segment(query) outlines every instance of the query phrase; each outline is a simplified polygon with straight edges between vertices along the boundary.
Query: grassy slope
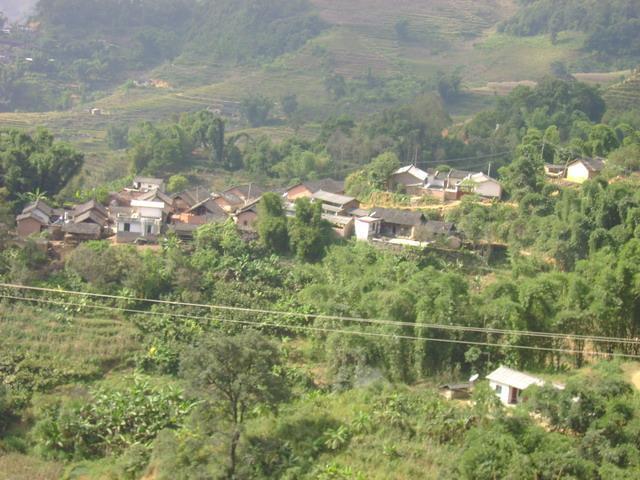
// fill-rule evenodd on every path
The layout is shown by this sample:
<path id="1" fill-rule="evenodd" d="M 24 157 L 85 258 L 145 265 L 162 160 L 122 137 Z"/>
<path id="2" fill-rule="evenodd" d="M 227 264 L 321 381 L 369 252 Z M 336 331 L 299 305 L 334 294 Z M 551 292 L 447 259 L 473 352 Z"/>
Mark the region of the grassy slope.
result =
<path id="1" fill-rule="evenodd" d="M 548 37 L 514 38 L 495 34 L 495 25 L 513 13 L 516 7 L 514 0 L 435 0 L 427 2 L 408 0 L 393 2 L 382 0 L 311 0 L 319 15 L 333 26 L 298 52 L 286 55 L 264 67 L 244 67 L 203 64 L 199 59 L 181 59 L 150 72 L 149 77 L 166 80 L 171 88 L 119 90 L 100 100 L 67 112 L 40 114 L 0 113 L 0 126 L 46 126 L 65 139 L 74 143 L 88 153 L 86 176 L 97 182 L 119 176 L 126 166 L 122 153 L 108 151 L 105 140 L 108 125 L 114 123 L 135 124 L 142 120 L 160 120 L 182 112 L 213 106 L 228 112 L 237 112 L 237 102 L 250 92 L 261 92 L 275 100 L 288 93 L 297 93 L 304 117 L 316 121 L 334 113 L 367 114 L 367 106 L 339 105 L 325 92 L 324 79 L 329 72 L 337 72 L 349 77 L 364 75 L 370 69 L 375 74 L 386 77 L 399 76 L 429 79 L 439 70 L 461 69 L 465 86 L 480 87 L 489 82 L 534 79 L 548 72 L 549 64 L 555 60 L 570 60 L 577 55 L 578 36 L 566 36 L 556 45 L 551 45 Z M 455 106 L 455 116 L 463 118 L 486 106 L 486 102 L 469 94 L 467 102 Z M 411 38 L 408 42 L 398 42 L 394 24 L 401 19 L 408 19 Z M 98 117 L 90 116 L 86 109 L 94 106 L 102 108 L 108 114 Z M 286 128 L 271 129 L 268 133 L 280 138 L 289 133 Z M 233 119 L 230 127 L 240 127 Z M 380 104 L 369 108 L 382 108 Z"/>
<path id="2" fill-rule="evenodd" d="M 608 113 L 613 115 L 629 111 L 629 107 L 637 109 L 640 107 L 640 70 L 636 70 L 625 80 L 609 88 L 605 94 L 605 98 L 611 110 L 612 111 Z"/>

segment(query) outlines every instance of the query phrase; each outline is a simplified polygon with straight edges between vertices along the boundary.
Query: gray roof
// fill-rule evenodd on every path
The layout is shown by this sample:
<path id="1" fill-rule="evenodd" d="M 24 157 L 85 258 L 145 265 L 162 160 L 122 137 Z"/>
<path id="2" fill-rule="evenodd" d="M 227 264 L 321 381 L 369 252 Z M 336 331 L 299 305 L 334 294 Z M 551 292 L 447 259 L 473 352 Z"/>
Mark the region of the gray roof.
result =
<path id="1" fill-rule="evenodd" d="M 519 390 L 523 390 L 532 385 L 543 385 L 544 381 L 536 377 L 502 366 L 501 366 L 496 370 L 485 377 L 491 381 L 519 389 Z"/>
<path id="2" fill-rule="evenodd" d="M 172 198 L 174 200 L 181 198 L 187 205 L 192 206 L 198 203 L 197 195 L 198 196 L 197 191 L 185 191 L 173 195 Z"/>
<path id="3" fill-rule="evenodd" d="M 108 222 L 108 218 L 101 215 L 94 210 L 90 210 L 78 215 L 73 217 L 73 223 L 76 224 L 87 223 L 92 222 L 100 226 L 105 226 Z"/>
<path id="4" fill-rule="evenodd" d="M 239 195 L 246 200 L 254 199 L 260 197 L 264 193 L 264 189 L 256 184 L 252 183 L 249 184 L 231 187 L 223 192 L 225 194 L 230 194 L 238 197 Z M 238 194 L 234 193 L 234 189 Z"/>
<path id="5" fill-rule="evenodd" d="M 152 201 L 158 199 L 162 201 L 167 205 L 173 205 L 173 200 L 170 196 L 163 192 L 157 189 L 153 189 L 139 197 L 140 200 Z"/>
<path id="6" fill-rule="evenodd" d="M 26 206 L 25 207 L 22 212 L 24 214 L 28 213 L 32 211 L 37 210 L 49 217 L 53 214 L 53 208 L 48 205 L 45 201 L 41 200 L 36 201 L 31 203 Z"/>
<path id="7" fill-rule="evenodd" d="M 317 192 L 321 190 L 327 192 L 335 194 L 342 194 L 344 191 L 344 181 L 337 180 L 330 178 L 326 178 L 326 179 L 306 181 L 302 183 L 309 191 L 313 193 Z"/>
<path id="8" fill-rule="evenodd" d="M 334 215 L 322 214 L 322 218 L 330 223 L 335 226 L 343 227 L 353 222 L 354 221 L 353 217 L 349 217 Z"/>
<path id="9" fill-rule="evenodd" d="M 327 192 L 323 190 L 319 190 L 313 194 L 312 198 L 322 201 L 324 203 L 328 203 L 338 205 L 345 205 L 352 202 L 357 199 L 351 197 Z"/>
<path id="10" fill-rule="evenodd" d="M 598 172 L 604 169 L 605 165 L 605 160 L 601 158 L 595 157 L 597 158 L 590 158 L 586 157 L 584 158 L 580 158 L 573 161 L 570 165 L 576 164 L 576 163 L 580 162 L 584 164 L 586 168 L 593 172 Z"/>
<path id="11" fill-rule="evenodd" d="M 98 202 L 94 200 L 90 200 L 90 201 L 77 205 L 73 209 L 73 213 L 74 217 L 79 216 L 89 211 L 95 211 L 100 215 L 106 218 L 108 217 L 108 213 L 106 208 Z"/>
<path id="12" fill-rule="evenodd" d="M 22 214 L 21 214 L 16 217 L 16 221 L 19 222 L 29 219 L 32 219 L 37 221 L 43 225 L 49 225 L 50 221 L 49 217 L 41 211 L 35 209 Z"/>
<path id="13" fill-rule="evenodd" d="M 200 208 L 203 208 L 207 212 L 207 216 L 211 216 L 213 218 L 222 218 L 227 219 L 228 215 L 223 209 L 216 204 L 212 198 L 208 198 L 194 205 L 189 210 L 190 213 Z"/>
<path id="14" fill-rule="evenodd" d="M 421 212 L 417 212 L 404 210 L 381 208 L 376 207 L 372 209 L 370 216 L 376 218 L 380 218 L 383 222 L 393 224 L 407 226 L 415 226 L 423 224 L 426 220 L 424 216 Z"/>

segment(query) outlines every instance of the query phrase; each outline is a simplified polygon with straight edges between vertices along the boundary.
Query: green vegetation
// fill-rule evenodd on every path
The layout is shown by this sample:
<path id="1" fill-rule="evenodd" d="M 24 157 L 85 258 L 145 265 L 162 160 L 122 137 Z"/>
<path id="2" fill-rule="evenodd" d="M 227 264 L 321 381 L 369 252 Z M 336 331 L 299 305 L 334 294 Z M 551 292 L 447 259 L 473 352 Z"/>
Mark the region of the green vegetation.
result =
<path id="1" fill-rule="evenodd" d="M 535 35 L 548 32 L 553 43 L 557 41 L 559 32 L 567 30 L 581 31 L 587 34 L 584 50 L 597 53 L 596 61 L 620 65 L 634 65 L 638 60 L 637 52 L 640 45 L 640 7 L 632 0 L 614 0 L 600 1 L 566 0 L 557 1 L 545 0 L 528 0 L 520 2 L 525 5 L 517 14 L 502 25 L 502 30 L 517 35 Z M 615 56 L 612 62 L 611 55 Z"/>
<path id="2" fill-rule="evenodd" d="M 55 195 L 76 175 L 84 160 L 84 156 L 66 143 L 56 142 L 51 134 L 44 129 L 38 129 L 33 136 L 16 130 L 6 130 L 0 131 L 0 189 L 6 190 L 6 201 L 19 203 L 29 199 L 28 194 L 41 195 Z"/>

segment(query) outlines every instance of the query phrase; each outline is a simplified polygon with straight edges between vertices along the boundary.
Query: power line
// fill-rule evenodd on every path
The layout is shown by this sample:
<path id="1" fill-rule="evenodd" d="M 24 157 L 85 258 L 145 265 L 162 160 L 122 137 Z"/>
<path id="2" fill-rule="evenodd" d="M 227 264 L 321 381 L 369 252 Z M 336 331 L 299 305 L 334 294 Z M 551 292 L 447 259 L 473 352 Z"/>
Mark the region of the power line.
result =
<path id="1" fill-rule="evenodd" d="M 132 302 L 143 302 L 164 305 L 199 308 L 236 312 L 273 315 L 288 317 L 297 317 L 306 319 L 313 318 L 321 320 L 327 320 L 387 326 L 421 328 L 436 330 L 454 331 L 503 335 L 538 337 L 563 340 L 570 340 L 631 344 L 640 344 L 640 339 L 574 334 L 565 334 L 548 332 L 501 329 L 450 324 L 426 324 L 379 319 L 367 319 L 359 317 L 348 317 L 331 315 L 283 311 L 210 304 L 202 304 L 162 300 L 134 298 L 124 296 L 94 293 L 10 284 L 0 283 L 0 287 L 49 293 L 65 294 L 125 301 Z"/>
<path id="2" fill-rule="evenodd" d="M 580 354 L 590 356 L 603 356 L 625 358 L 640 359 L 640 355 L 628 354 L 613 352 L 609 353 L 605 352 L 589 351 L 520 345 L 472 341 L 403 335 L 395 335 L 382 333 L 303 326 L 286 325 L 271 323 L 229 319 L 217 317 L 206 317 L 165 312 L 157 312 L 100 305 L 90 305 L 68 302 L 58 302 L 51 300 L 4 295 L 0 295 L 0 298 L 34 302 L 64 306 L 69 306 L 81 308 L 92 308 L 145 315 L 166 316 L 196 320 L 212 320 L 221 322 L 255 326 L 260 327 L 270 327 L 291 330 L 299 330 L 326 333 L 334 333 L 381 338 L 388 338 L 396 340 L 430 341 L 439 343 L 458 344 L 465 345 L 517 349 L 569 354 Z"/>

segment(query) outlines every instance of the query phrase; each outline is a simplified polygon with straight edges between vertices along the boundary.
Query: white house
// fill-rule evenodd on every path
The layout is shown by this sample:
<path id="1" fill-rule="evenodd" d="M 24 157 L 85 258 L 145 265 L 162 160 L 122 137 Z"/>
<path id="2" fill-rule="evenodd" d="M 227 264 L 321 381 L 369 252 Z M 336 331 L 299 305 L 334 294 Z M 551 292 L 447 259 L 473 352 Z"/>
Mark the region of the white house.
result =
<path id="1" fill-rule="evenodd" d="M 133 182 L 133 186 L 135 190 L 146 192 L 156 189 L 162 192 L 166 191 L 165 190 L 164 180 L 159 178 L 145 177 L 138 176 L 134 178 Z"/>
<path id="2" fill-rule="evenodd" d="M 148 241 L 155 241 L 161 232 L 164 218 L 164 212 L 165 206 L 164 202 L 136 200 L 131 200 L 131 208 L 128 212 L 118 214 L 116 220 L 117 227 L 116 234 L 116 238 L 119 243 L 128 242 L 133 242 L 141 238 Z"/>
<path id="3" fill-rule="evenodd" d="M 424 186 L 429 176 L 429 174 L 413 165 L 408 165 L 397 170 L 390 175 L 388 188 L 391 190 L 396 190 L 400 187 L 410 194 L 421 194 Z"/>
<path id="4" fill-rule="evenodd" d="M 527 388 L 532 385 L 542 386 L 545 382 L 541 379 L 500 365 L 498 369 L 491 373 L 486 377 L 489 381 L 492 389 L 500 399 L 503 404 L 508 405 L 513 405 L 519 403 L 521 399 L 521 393 Z"/>
<path id="5" fill-rule="evenodd" d="M 579 158 L 570 163 L 567 168 L 566 177 L 568 181 L 575 183 L 582 183 L 597 176 L 604 168 L 605 164 L 605 160 L 600 158 Z"/>
<path id="6" fill-rule="evenodd" d="M 493 198 L 500 199 L 502 196 L 502 185 L 496 180 L 483 173 L 475 173 L 468 178 L 475 184 L 475 194 L 487 198 Z"/>
<path id="7" fill-rule="evenodd" d="M 379 235 L 381 230 L 382 219 L 368 216 L 357 218 L 355 220 L 355 229 L 356 239 L 359 241 L 368 241 L 372 238 Z"/>

